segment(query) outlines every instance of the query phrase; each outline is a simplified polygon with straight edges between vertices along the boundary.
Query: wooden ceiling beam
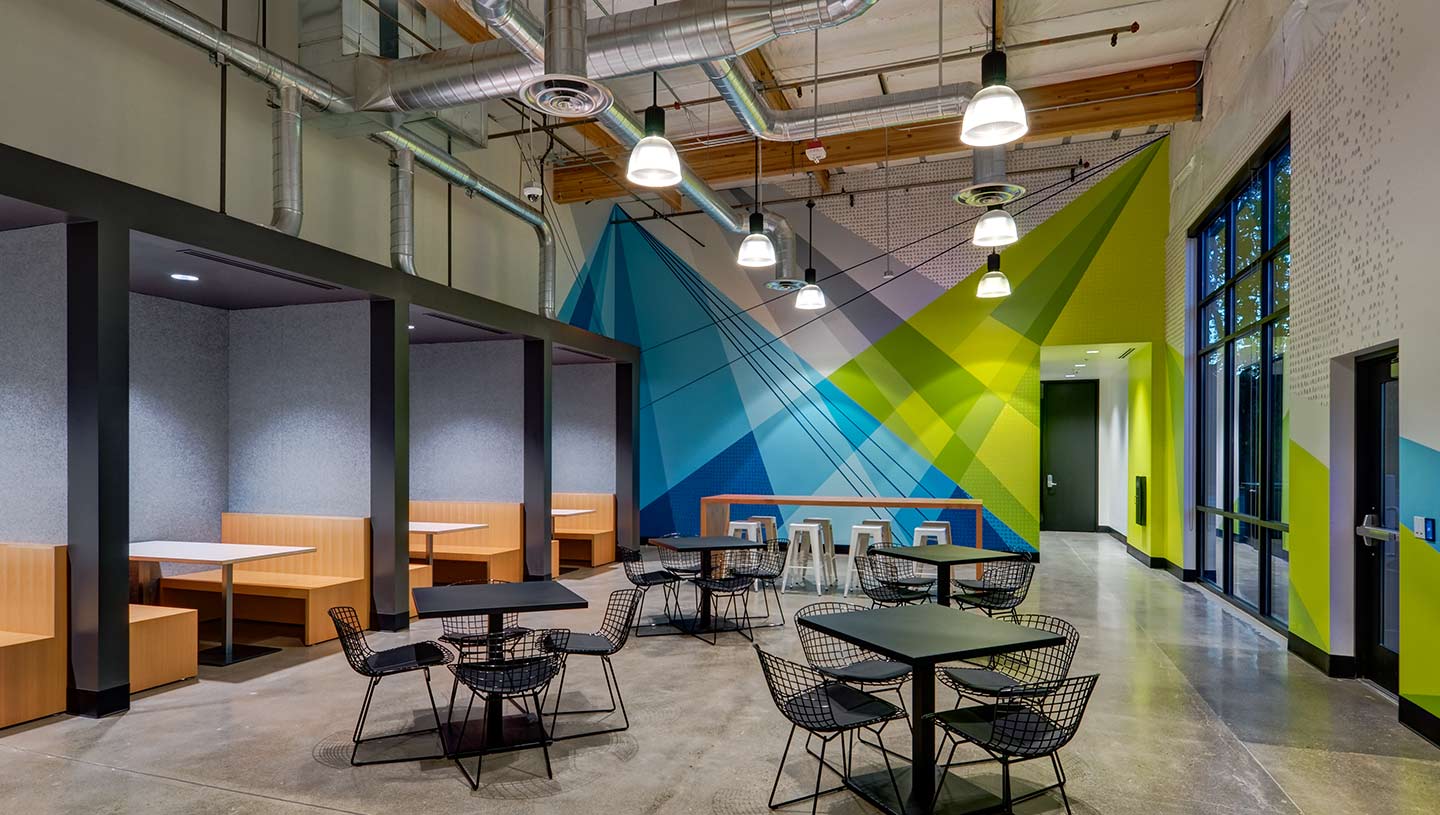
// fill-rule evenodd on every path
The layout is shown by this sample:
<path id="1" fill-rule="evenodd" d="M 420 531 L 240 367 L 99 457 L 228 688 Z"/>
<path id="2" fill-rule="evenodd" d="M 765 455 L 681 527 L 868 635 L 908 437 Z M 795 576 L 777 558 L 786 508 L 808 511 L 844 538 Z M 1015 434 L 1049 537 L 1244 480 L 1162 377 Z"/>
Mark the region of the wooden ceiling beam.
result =
<path id="1" fill-rule="evenodd" d="M 1030 142 L 1153 124 L 1197 119 L 1200 108 L 1200 62 L 1184 62 L 1020 90 L 1029 114 L 1030 131 L 1023 141 Z M 886 153 L 884 128 L 826 137 L 827 159 L 814 165 L 804 155 L 803 142 L 765 142 L 762 149 L 767 178 L 884 161 Z M 889 128 L 889 156 L 892 160 L 954 153 L 964 149 L 958 139 L 958 119 L 936 123 Z M 681 160 L 710 184 L 727 184 L 754 177 L 753 145 L 741 144 L 683 150 Z M 558 204 L 616 197 L 624 192 L 592 166 L 577 165 L 555 169 L 552 193 Z"/>
<path id="2" fill-rule="evenodd" d="M 495 35 L 486 27 L 480 17 L 475 13 L 473 3 L 468 0 L 418 0 L 422 6 L 468 42 L 481 42 L 496 39 Z M 629 151 L 607 131 L 595 124 L 578 125 L 578 131 L 598 148 L 610 161 L 616 179 L 623 179 L 623 171 L 618 169 L 626 162 Z M 679 211 L 683 205 L 679 190 L 665 189 L 658 190 L 636 187 L 629 190 L 638 194 L 655 193 L 675 211 Z"/>
<path id="3" fill-rule="evenodd" d="M 779 83 L 761 49 L 755 49 L 745 53 L 741 59 L 755 81 L 762 87 L 770 88 L 760 94 L 766 103 L 776 110 L 792 110 L 791 102 L 784 92 L 776 87 Z M 822 193 L 828 193 L 832 187 L 829 169 L 819 168 L 811 171 Z"/>

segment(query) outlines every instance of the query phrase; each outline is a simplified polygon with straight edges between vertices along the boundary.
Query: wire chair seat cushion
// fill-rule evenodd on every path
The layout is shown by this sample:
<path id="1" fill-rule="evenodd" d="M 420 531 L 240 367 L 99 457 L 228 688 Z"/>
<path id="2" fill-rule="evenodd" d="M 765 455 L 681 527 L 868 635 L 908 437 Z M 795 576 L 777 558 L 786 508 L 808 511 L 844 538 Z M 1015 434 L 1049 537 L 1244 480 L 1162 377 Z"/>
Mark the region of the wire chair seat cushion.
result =
<path id="1" fill-rule="evenodd" d="M 621 562 L 628 580 L 637 587 L 648 588 L 659 585 L 673 584 L 680 579 L 677 575 L 664 569 L 647 569 L 643 554 L 639 549 L 621 545 L 617 550 L 618 558 Z"/>
<path id="2" fill-rule="evenodd" d="M 1061 635 L 1065 638 L 1063 644 L 995 655 L 982 664 L 968 664 L 942 667 L 937 676 L 943 683 L 959 692 L 972 692 L 987 696 L 997 696 L 1023 686 L 1040 693 L 1067 678 L 1081 635 L 1072 624 L 1062 618 L 1039 614 L 1019 614 L 1012 619 L 1016 624 Z"/>
<path id="3" fill-rule="evenodd" d="M 1041 696 L 1049 690 L 1043 686 L 1033 686 L 1027 691 L 1016 690 L 1025 687 L 1020 680 L 998 671 L 980 667 L 946 667 L 941 669 L 939 676 L 943 683 L 957 690 L 963 689 L 980 693 L 989 696 L 997 696 L 1007 691 L 1017 691 L 1016 696 L 1026 692 Z"/>
<path id="4" fill-rule="evenodd" d="M 660 570 L 639 572 L 631 574 L 627 569 L 627 577 L 633 585 L 644 588 L 677 583 L 680 579 L 675 573 Z"/>
<path id="5" fill-rule="evenodd" d="M 452 660 L 452 653 L 433 642 L 425 641 L 379 651 L 367 656 L 365 662 L 372 674 L 377 676 L 449 664 Z"/>
<path id="6" fill-rule="evenodd" d="M 568 654 L 584 655 L 591 656 L 612 654 L 616 649 L 614 643 L 605 637 L 598 634 L 571 633 L 563 650 Z"/>
<path id="7" fill-rule="evenodd" d="M 564 639 L 553 639 L 548 643 L 550 648 L 561 653 L 591 656 L 609 656 L 619 652 L 627 642 L 638 611 L 643 593 L 637 588 L 615 590 L 608 599 L 605 613 L 600 630 L 594 633 L 566 632 Z"/>
<path id="8" fill-rule="evenodd" d="M 906 586 L 901 581 L 917 577 L 910 562 L 875 552 L 871 552 L 856 560 L 855 564 L 863 593 L 873 601 L 882 604 L 895 604 L 919 602 L 928 598 L 928 588 L 932 580 L 925 579 L 924 588 Z"/>
<path id="9" fill-rule="evenodd" d="M 1027 596 L 1035 570 L 1035 564 L 1029 560 L 1018 560 L 985 563 L 980 580 L 954 580 L 958 593 L 953 599 L 964 605 L 993 610 L 1007 610 L 1017 608 Z"/>
<path id="10" fill-rule="evenodd" d="M 755 578 L 746 576 L 732 575 L 723 577 L 695 578 L 691 580 L 697 586 L 714 594 L 739 594 L 749 590 Z"/>
<path id="11" fill-rule="evenodd" d="M 1071 677 L 1063 681 L 1025 684 L 1001 692 L 997 703 L 956 709 L 933 714 L 933 722 L 957 738 L 969 741 L 992 753 L 1024 759 L 1052 754 L 1067 744 L 1077 731 L 1098 675 Z"/>
<path id="12" fill-rule="evenodd" d="M 904 664 L 880 658 L 859 661 L 848 665 L 837 667 L 815 666 L 818 671 L 827 676 L 840 681 L 864 684 L 877 684 L 890 683 L 902 680 L 911 674 L 911 668 Z"/>
<path id="13" fill-rule="evenodd" d="M 817 732 L 845 730 L 882 723 L 905 715 L 899 707 L 871 694 L 840 682 L 829 682 L 794 695 L 782 703 L 781 710 L 785 717 L 803 728 Z"/>

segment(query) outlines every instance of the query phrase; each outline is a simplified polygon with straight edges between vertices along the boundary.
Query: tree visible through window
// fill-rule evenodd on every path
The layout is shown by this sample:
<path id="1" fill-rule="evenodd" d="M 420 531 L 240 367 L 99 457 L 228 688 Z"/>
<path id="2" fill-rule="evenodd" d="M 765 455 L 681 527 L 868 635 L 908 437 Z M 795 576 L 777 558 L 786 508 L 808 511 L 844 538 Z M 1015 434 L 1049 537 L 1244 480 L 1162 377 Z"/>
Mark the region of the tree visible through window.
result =
<path id="1" fill-rule="evenodd" d="M 1288 619 L 1288 551 L 1286 545 L 1284 469 L 1287 430 L 1283 419 L 1284 367 L 1289 334 L 1290 151 L 1288 142 L 1264 155 L 1253 172 L 1203 220 L 1195 233 L 1198 287 L 1195 332 L 1197 340 L 1197 521 L 1199 574 L 1202 581 L 1254 611 L 1283 623 Z"/>

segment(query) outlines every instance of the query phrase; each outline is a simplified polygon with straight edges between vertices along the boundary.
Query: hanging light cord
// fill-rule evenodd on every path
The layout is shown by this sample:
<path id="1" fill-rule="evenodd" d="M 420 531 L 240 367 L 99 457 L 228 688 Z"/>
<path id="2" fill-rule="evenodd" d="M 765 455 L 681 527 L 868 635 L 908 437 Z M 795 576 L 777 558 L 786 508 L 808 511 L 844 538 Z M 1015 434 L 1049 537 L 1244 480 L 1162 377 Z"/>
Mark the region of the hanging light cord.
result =
<path id="1" fill-rule="evenodd" d="M 884 138 L 884 152 L 885 156 L 884 171 L 884 183 L 886 188 L 884 205 L 885 211 L 885 248 L 886 262 L 885 275 L 888 279 L 892 275 L 891 266 L 891 225 L 890 202 L 891 197 L 888 146 L 888 126 L 883 130 Z"/>
<path id="2" fill-rule="evenodd" d="M 820 29 L 817 27 L 814 31 L 814 75 L 812 87 L 812 97 L 813 127 L 812 138 L 818 141 L 818 92 L 819 60 L 819 35 Z"/>
<path id="3" fill-rule="evenodd" d="M 756 167 L 755 190 L 755 213 L 761 212 L 761 176 L 763 164 L 761 145 L 761 140 L 758 136 L 755 141 L 756 147 Z"/>

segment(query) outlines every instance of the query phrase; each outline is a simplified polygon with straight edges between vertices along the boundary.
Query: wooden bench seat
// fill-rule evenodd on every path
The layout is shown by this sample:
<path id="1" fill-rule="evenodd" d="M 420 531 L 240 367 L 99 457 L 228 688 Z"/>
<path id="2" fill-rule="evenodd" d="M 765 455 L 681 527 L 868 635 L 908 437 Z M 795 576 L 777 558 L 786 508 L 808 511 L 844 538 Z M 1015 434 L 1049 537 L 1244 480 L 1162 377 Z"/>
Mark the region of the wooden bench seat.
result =
<path id="1" fill-rule="evenodd" d="M 501 580 L 516 582 L 523 580 L 523 506 L 517 503 L 491 502 L 411 500 L 409 520 L 446 523 L 484 523 L 487 528 L 438 535 L 434 536 L 433 550 L 435 569 L 432 579 L 435 584 L 446 584 L 464 580 Z M 410 534 L 409 549 L 411 558 L 424 561 L 425 541 L 422 534 Z"/>
<path id="2" fill-rule="evenodd" d="M 552 506 L 557 509 L 589 509 L 590 513 L 567 516 L 557 516 L 554 520 L 553 537 L 559 541 L 560 562 L 591 567 L 605 565 L 616 560 L 615 497 L 610 494 L 586 493 L 555 493 L 552 497 Z"/>
<path id="3" fill-rule="evenodd" d="M 129 607 L 129 643 L 130 689 L 132 693 L 191 678 L 197 675 L 198 651 L 198 614 L 194 609 L 132 604 Z"/>
<path id="4" fill-rule="evenodd" d="M 363 611 L 370 608 L 370 529 L 369 518 L 223 513 L 221 542 L 315 547 L 315 552 L 239 564 L 234 569 L 234 613 L 236 618 L 301 625 L 306 646 L 333 639 L 337 636 L 327 610 L 335 606 L 352 606 Z M 161 604 L 197 609 L 204 620 L 221 617 L 221 573 L 220 569 L 163 578 L 160 584 Z"/>
<path id="5" fill-rule="evenodd" d="M 0 543 L 0 728 L 64 711 L 66 702 L 67 668 L 67 560 L 65 546 L 21 543 Z"/>

